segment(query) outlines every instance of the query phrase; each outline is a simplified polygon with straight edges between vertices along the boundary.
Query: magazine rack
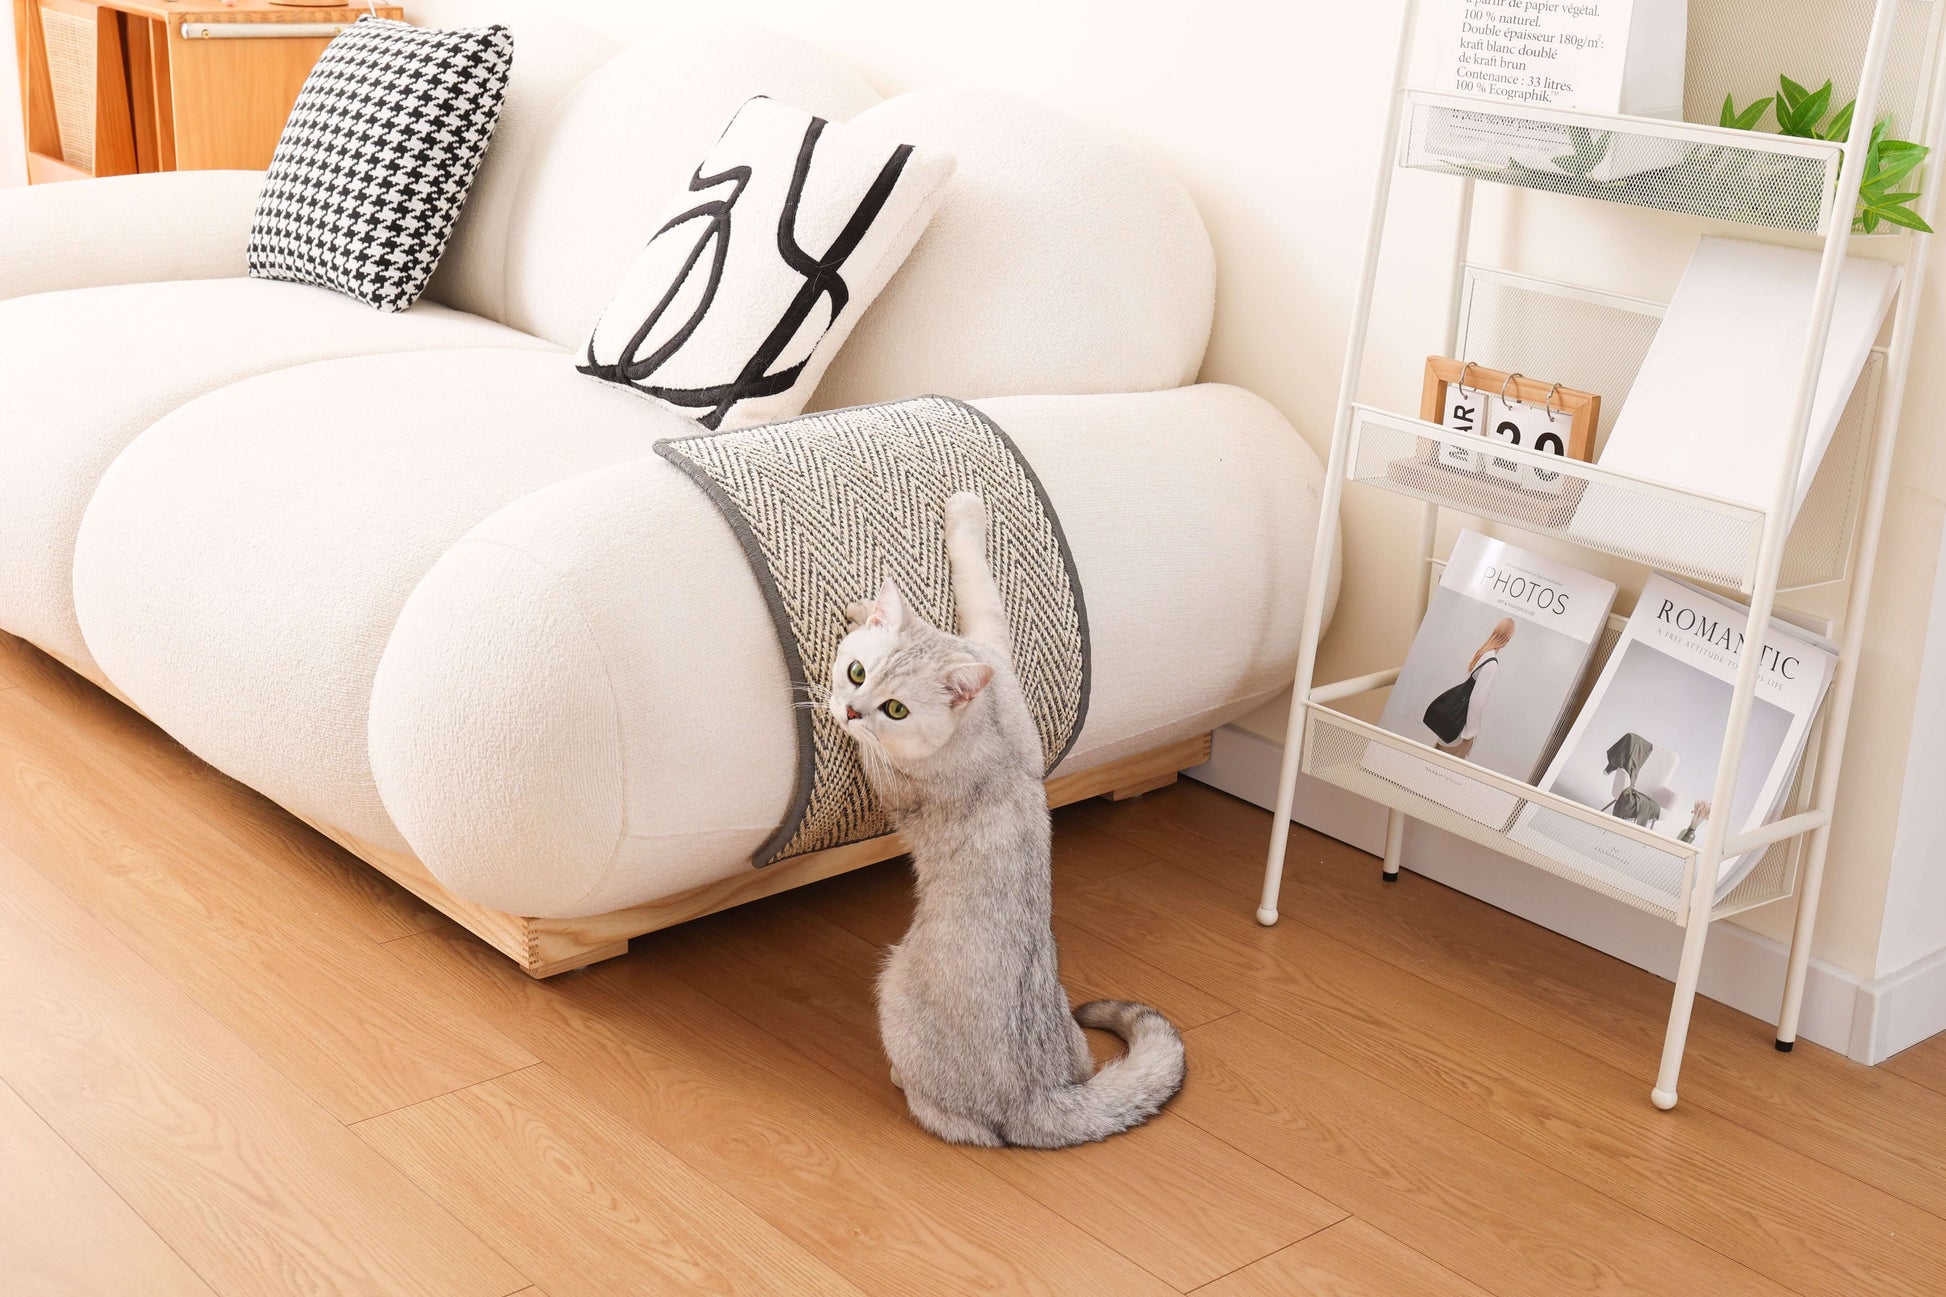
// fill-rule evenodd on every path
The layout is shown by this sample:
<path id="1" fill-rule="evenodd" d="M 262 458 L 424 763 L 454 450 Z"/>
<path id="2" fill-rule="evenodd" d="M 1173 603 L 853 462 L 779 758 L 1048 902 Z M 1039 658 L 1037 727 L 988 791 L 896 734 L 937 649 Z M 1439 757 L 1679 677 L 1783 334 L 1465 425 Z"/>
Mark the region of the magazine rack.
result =
<path id="1" fill-rule="evenodd" d="M 1311 583 L 1258 921 L 1274 924 L 1299 772 L 1387 806 L 1385 877 L 1398 877 L 1406 820 L 1420 820 L 1682 926 L 1685 933 L 1653 1103 L 1672 1109 L 1709 927 L 1714 920 L 1797 893 L 1797 911 L 1776 1038 L 1779 1051 L 1795 1041 L 1930 240 L 1919 232 L 1853 233 L 1871 125 L 1892 115 L 1901 135 L 1939 150 L 1946 97 L 1928 92 L 1941 82 L 1942 0 L 1690 0 L 1688 123 L 1573 112 L 1419 90 L 1408 84 L 1420 4 L 1407 2 L 1320 512 L 1317 561 L 1329 562 L 1347 482 L 1421 500 L 1421 559 L 1432 565 L 1443 510 L 1628 560 L 1745 596 L 1755 637 L 1780 609 L 1780 592 L 1844 583 L 1843 613 L 1829 627 L 1840 658 L 1785 815 L 1759 829 L 1732 833 L 1728 815 L 1709 821 L 1699 842 L 1686 846 L 1359 720 L 1357 698 L 1391 686 L 1397 669 L 1321 686 L 1314 679 L 1327 583 Z M 1783 463 L 1801 463 L 1844 259 L 1853 251 L 1901 263 L 1905 271 L 1885 348 L 1873 354 L 1803 506 L 1794 513 L 1796 474 L 1784 471 L 1765 510 L 1601 468 L 1497 447 L 1494 453 L 1567 473 L 1563 491 L 1544 497 L 1439 466 L 1438 447 L 1460 436 L 1409 415 L 1358 402 L 1396 165 L 1459 176 L 1460 219 L 1453 260 L 1455 302 L 1442 350 L 1496 369 L 1542 375 L 1604 396 L 1598 450 L 1655 332 L 1660 306 L 1539 281 L 1468 262 L 1477 185 L 1512 185 L 1776 231 L 1823 248 Z M 1681 164 L 1606 185 L 1512 164 L 1497 168 L 1438 155 L 1442 115 L 1471 114 L 1587 130 L 1621 148 L 1661 149 Z M 1843 143 L 1789 139 L 1714 126 L 1724 92 L 1744 104 L 1769 93 L 1778 71 L 1801 66 L 1834 68 L 1839 102 L 1856 90 L 1853 138 Z M 1628 849 L 1643 866 L 1627 879 L 1594 876 L 1508 837 L 1513 808 L 1552 818 L 1557 832 Z M 1727 807 L 1744 748 L 1761 654 L 1741 654 L 1713 802 Z M 1436 768 L 1451 790 L 1436 802 L 1384 777 L 1370 753 L 1383 747 Z M 1761 849 L 1758 865 L 1725 896 L 1716 896 L 1719 862 Z M 1940 165 L 1927 165 L 1918 209 L 1931 225 L 1940 223 Z M 1589 673 L 1592 680 L 1615 639 L 1612 626 Z M 1430 592 L 1414 573 L 1421 619 Z"/>

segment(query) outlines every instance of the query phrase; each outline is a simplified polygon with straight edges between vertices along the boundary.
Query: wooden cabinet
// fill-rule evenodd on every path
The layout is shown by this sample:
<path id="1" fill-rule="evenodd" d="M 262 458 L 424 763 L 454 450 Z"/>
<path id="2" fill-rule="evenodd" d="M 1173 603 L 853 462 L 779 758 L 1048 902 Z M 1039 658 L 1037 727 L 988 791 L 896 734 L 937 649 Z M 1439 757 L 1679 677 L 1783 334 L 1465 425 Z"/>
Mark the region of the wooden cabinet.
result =
<path id="1" fill-rule="evenodd" d="M 333 35 L 369 12 L 396 19 L 404 15 L 397 5 L 323 7 L 264 0 L 237 0 L 227 5 L 201 0 L 12 0 L 30 182 L 180 169 L 265 168 L 303 81 Z"/>

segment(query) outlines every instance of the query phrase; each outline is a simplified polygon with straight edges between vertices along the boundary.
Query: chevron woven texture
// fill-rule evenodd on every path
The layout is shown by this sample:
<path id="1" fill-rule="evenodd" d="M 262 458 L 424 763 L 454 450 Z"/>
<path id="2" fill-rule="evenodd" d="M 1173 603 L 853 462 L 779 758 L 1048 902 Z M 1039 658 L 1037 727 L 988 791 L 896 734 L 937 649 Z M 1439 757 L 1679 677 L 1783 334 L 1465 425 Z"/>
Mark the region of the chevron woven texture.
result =
<path id="1" fill-rule="evenodd" d="M 924 397 L 890 404 L 837 411 L 739 431 L 663 441 L 656 448 L 704 488 L 736 531 L 769 603 L 796 695 L 779 706 L 802 700 L 809 685 L 822 693 L 851 602 L 870 597 L 887 576 L 896 581 L 914 608 L 943 629 L 956 626 L 943 534 L 943 503 L 957 490 L 981 493 L 990 513 L 988 556 L 1009 613 L 1017 674 L 1040 731 L 1050 772 L 1071 747 L 1086 716 L 1090 671 L 1085 605 L 1066 539 L 1038 481 L 1007 435 L 976 409 L 946 398 Z M 798 708 L 799 771 L 792 811 L 756 859 L 759 866 L 887 833 L 886 818 L 865 783 L 854 745 L 822 708 Z"/>

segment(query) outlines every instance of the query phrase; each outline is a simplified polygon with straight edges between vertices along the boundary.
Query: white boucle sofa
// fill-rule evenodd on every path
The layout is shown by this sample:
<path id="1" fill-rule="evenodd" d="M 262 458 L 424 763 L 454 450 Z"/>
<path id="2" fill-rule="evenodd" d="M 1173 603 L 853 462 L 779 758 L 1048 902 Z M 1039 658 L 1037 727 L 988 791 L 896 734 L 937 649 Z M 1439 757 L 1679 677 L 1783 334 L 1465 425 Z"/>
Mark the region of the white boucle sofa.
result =
<path id="1" fill-rule="evenodd" d="M 498 136 L 427 301 L 391 317 L 318 289 L 244 279 L 244 246 L 260 175 L 192 172 L 0 193 L 0 623 L 140 710 L 189 748 L 344 844 L 542 976 L 620 952 L 629 936 L 895 853 L 881 841 L 755 871 L 749 857 L 787 812 L 796 758 L 785 666 L 758 587 L 731 531 L 697 488 L 651 449 L 657 438 L 695 431 L 658 405 L 576 373 L 573 357 L 621 272 L 736 105 L 759 92 L 958 156 L 958 170 L 932 226 L 829 370 L 815 409 L 940 393 L 972 398 L 1012 435 L 1043 481 L 1073 548 L 1092 624 L 1094 687 L 1084 732 L 1050 785 L 1055 801 L 1150 786 L 1203 759 L 1210 731 L 1287 684 L 1309 580 L 1320 467 L 1300 437 L 1265 402 L 1232 387 L 1196 384 L 1215 300 L 1212 250 L 1191 201 L 1132 146 L 1029 103 L 966 89 L 879 97 L 858 76 L 798 41 L 754 30 L 628 49 L 566 22 L 514 11 L 517 68 Z"/>

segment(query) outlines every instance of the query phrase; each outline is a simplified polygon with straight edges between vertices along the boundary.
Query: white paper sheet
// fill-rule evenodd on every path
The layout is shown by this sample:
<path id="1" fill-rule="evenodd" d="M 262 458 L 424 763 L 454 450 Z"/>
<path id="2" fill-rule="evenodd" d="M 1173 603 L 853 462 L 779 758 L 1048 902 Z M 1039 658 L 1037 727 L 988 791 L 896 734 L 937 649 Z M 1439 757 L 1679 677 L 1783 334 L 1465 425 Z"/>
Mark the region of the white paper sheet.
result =
<path id="1" fill-rule="evenodd" d="M 1815 253 L 1733 239 L 1703 238 L 1672 302 L 1600 457 L 1601 466 L 1762 509 L 1770 506 L 1787 449 L 1789 425 L 1820 263 Z M 1792 508 L 1802 504 L 1881 329 L 1899 282 L 1900 268 L 1888 263 L 1852 257 L 1844 267 Z M 1577 532 L 1597 520 L 1576 518 Z"/>
<path id="2" fill-rule="evenodd" d="M 1687 28 L 1687 0 L 1603 0 L 1575 3 L 1536 3 L 1532 0 L 1446 0 L 1432 20 L 1442 27 L 1438 88 L 1527 104 L 1647 116 L 1681 117 Z"/>

